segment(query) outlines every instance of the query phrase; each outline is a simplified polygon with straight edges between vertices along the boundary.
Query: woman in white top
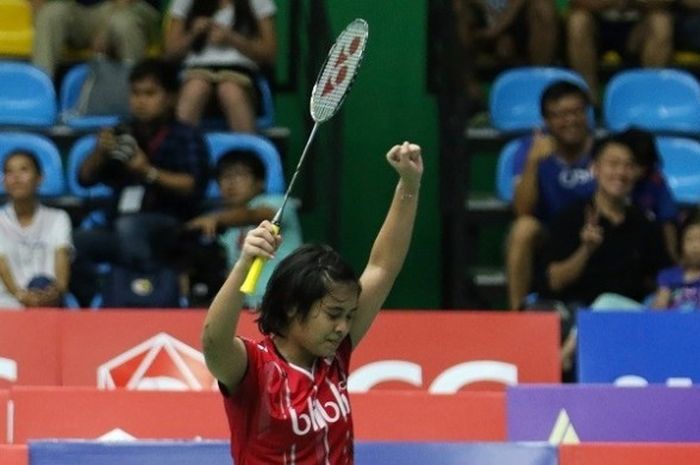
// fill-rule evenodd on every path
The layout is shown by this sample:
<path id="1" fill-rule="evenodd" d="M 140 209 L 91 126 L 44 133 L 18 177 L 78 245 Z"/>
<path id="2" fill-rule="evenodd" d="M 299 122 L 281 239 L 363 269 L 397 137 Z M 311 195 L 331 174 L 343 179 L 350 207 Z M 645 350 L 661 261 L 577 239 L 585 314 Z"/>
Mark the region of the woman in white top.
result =
<path id="1" fill-rule="evenodd" d="M 42 181 L 42 171 L 35 155 L 23 150 L 14 150 L 5 157 L 3 165 L 3 185 L 9 200 L 0 210 L 0 310 L 20 310 L 25 307 L 52 307 L 61 305 L 63 295 L 68 287 L 70 270 L 71 240 L 71 224 L 68 214 L 64 211 L 42 205 L 37 196 L 38 188 Z"/>
<path id="2" fill-rule="evenodd" d="M 173 0 L 169 12 L 170 20 L 165 43 L 166 55 L 175 58 L 184 58 L 185 71 L 183 84 L 177 108 L 178 118 L 195 126 L 199 124 L 210 97 L 215 93 L 230 128 L 237 132 L 255 132 L 256 105 L 258 100 L 254 79 L 261 66 L 273 64 L 276 54 L 276 36 L 274 18 L 277 9 L 273 0 Z"/>

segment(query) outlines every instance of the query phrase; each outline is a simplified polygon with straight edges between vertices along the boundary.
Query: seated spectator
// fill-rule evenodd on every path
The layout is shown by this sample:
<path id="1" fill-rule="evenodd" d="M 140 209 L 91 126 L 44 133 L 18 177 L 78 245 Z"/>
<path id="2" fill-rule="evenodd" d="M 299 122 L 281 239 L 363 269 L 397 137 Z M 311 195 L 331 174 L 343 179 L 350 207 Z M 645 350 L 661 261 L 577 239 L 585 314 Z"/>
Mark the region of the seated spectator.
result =
<path id="1" fill-rule="evenodd" d="M 557 81 L 546 88 L 541 99 L 541 111 L 546 124 L 546 130 L 537 130 L 529 144 L 524 144 L 516 158 L 515 168 L 516 182 L 513 205 L 516 218 L 511 228 L 506 249 L 506 262 L 510 308 L 515 310 L 521 307 L 526 296 L 531 290 L 537 252 L 547 236 L 547 226 L 552 217 L 563 208 L 576 201 L 589 198 L 593 191 L 593 178 L 589 168 L 590 161 L 589 152 L 593 142 L 587 116 L 589 105 L 588 93 L 576 85 L 565 81 Z"/>
<path id="2" fill-rule="evenodd" d="M 35 13 L 35 33 L 33 41 L 33 64 L 45 70 L 50 76 L 54 76 L 66 46 L 78 48 L 91 48 L 94 52 L 112 55 L 121 60 L 136 63 L 144 57 L 148 46 L 159 35 L 160 21 L 160 13 L 144 0 L 106 0 L 89 2 L 89 7 L 74 0 L 32 0 Z"/>
<path id="3" fill-rule="evenodd" d="M 572 322 L 577 308 L 591 306 L 597 298 L 605 294 L 608 305 L 596 301 L 596 308 L 614 308 L 618 301 L 610 298 L 617 295 L 634 301 L 639 305 L 655 288 L 655 277 L 659 271 L 671 263 L 665 248 L 659 226 L 647 217 L 642 210 L 628 202 L 638 176 L 638 171 L 631 148 L 620 136 L 612 136 L 598 143 L 592 153 L 592 168 L 597 184 L 594 195 L 590 200 L 577 202 L 563 209 L 553 221 L 547 247 L 547 264 L 544 285 L 539 294 L 541 299 L 558 301 L 564 304 L 571 316 L 567 321 Z M 565 369 L 571 366 L 576 334 L 574 329 L 567 334 L 565 326 L 563 333 L 564 341 L 563 361 Z"/>
<path id="4" fill-rule="evenodd" d="M 700 215 L 695 211 L 687 221 L 682 231 L 681 238 L 681 257 L 679 265 L 662 270 L 659 274 L 657 280 L 657 290 L 652 304 L 654 308 L 688 311 L 695 311 L 700 310 Z"/>
<path id="5" fill-rule="evenodd" d="M 115 193 L 108 212 L 108 224 L 103 228 L 76 231 L 74 239 L 77 251 L 74 293 L 82 305 L 88 305 L 97 289 L 95 267 L 97 262 L 110 262 L 140 270 L 148 270 L 163 266 L 168 249 L 175 240 L 176 227 L 198 214 L 208 180 L 208 154 L 202 134 L 195 128 L 175 120 L 174 109 L 178 88 L 177 73 L 165 63 L 158 60 L 147 60 L 134 67 L 130 77 L 130 106 L 132 117 L 129 123 L 117 128 L 108 128 L 100 132 L 95 150 L 85 159 L 79 170 L 79 182 L 87 187 L 101 182 L 112 187 Z"/>
<path id="6" fill-rule="evenodd" d="M 30 152 L 18 149 L 8 154 L 3 165 L 3 184 L 9 200 L 0 211 L 0 309 L 15 310 L 33 307 L 60 307 L 70 279 L 71 223 L 68 214 L 61 210 L 42 205 L 38 198 L 38 189 L 42 179 L 42 172 L 36 156 Z"/>
<path id="7" fill-rule="evenodd" d="M 554 0 L 452 0 L 456 23 L 457 34 L 467 60 L 471 62 L 466 78 L 468 96 L 473 100 L 483 99 L 475 71 L 481 61 L 486 57 L 500 65 L 513 66 L 525 64 L 540 66 L 548 66 L 554 63 L 558 47 L 559 21 Z"/>
<path id="8" fill-rule="evenodd" d="M 618 51 L 627 61 L 636 60 L 644 67 L 664 67 L 669 64 L 673 50 L 673 18 L 669 6 L 670 2 L 663 0 L 634 0 L 630 1 L 608 0 L 572 0 L 567 25 L 568 60 L 571 67 L 582 75 L 588 84 L 595 101 L 599 102 L 600 92 L 598 73 L 599 53 L 612 49 Z"/>
<path id="9" fill-rule="evenodd" d="M 679 211 L 668 185 L 660 169 L 660 158 L 654 136 L 648 131 L 636 128 L 630 128 L 621 133 L 620 137 L 632 148 L 636 163 L 640 170 L 639 178 L 636 183 L 631 197 L 633 203 L 652 217 L 654 221 L 661 225 L 667 252 L 675 262 L 678 258 L 678 231 L 677 226 L 679 218 Z"/>
<path id="10" fill-rule="evenodd" d="M 177 108 L 177 114 L 180 119 L 194 125 L 199 124 L 213 93 L 216 97 L 230 129 L 240 132 L 254 132 L 256 109 L 259 103 L 258 89 L 255 82 L 256 76 L 262 67 L 273 65 L 276 56 L 275 7 L 273 0 L 243 0 L 239 1 L 197 0 L 173 0 L 169 12 L 171 20 L 165 42 L 165 51 L 168 56 L 179 59 L 184 58 L 184 81 Z"/>
<path id="11" fill-rule="evenodd" d="M 272 219 L 284 200 L 284 196 L 264 194 L 266 172 L 261 160 L 254 152 L 234 150 L 223 155 L 217 163 L 216 176 L 223 200 L 224 206 L 221 210 L 200 216 L 188 222 L 188 227 L 201 230 L 203 234 L 212 237 L 220 230 L 219 242 L 226 250 L 229 270 L 240 257 L 243 241 L 249 230 L 255 229 L 260 222 Z M 275 258 L 266 264 L 259 279 L 255 293 L 247 297 L 246 304 L 252 307 L 259 305 L 272 272 L 277 263 L 302 244 L 301 229 L 293 202 L 287 202 L 280 227 L 281 234 L 284 239 L 281 246 L 276 251 Z"/>

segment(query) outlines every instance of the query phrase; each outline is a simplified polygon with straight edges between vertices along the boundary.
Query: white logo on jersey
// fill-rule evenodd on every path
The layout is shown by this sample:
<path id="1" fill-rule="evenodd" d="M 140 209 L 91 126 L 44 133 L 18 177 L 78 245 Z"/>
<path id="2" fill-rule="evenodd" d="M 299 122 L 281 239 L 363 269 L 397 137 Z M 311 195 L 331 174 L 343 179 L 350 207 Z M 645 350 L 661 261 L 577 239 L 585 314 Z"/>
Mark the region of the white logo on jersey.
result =
<path id="1" fill-rule="evenodd" d="M 292 406 L 288 407 L 289 414 L 292 424 L 292 429 L 296 435 L 302 436 L 307 434 L 311 431 L 318 431 L 322 429 L 327 429 L 329 424 L 337 422 L 341 417 L 345 419 L 350 412 L 350 405 L 347 396 L 341 393 L 335 385 L 329 382 L 329 386 L 335 401 L 328 401 L 323 404 L 316 398 L 310 398 L 307 400 L 306 413 L 298 413 Z"/>
<path id="2" fill-rule="evenodd" d="M 587 168 L 574 168 L 570 169 L 564 169 L 559 174 L 559 182 L 561 186 L 569 189 L 592 182 L 593 178 L 591 170 Z"/>

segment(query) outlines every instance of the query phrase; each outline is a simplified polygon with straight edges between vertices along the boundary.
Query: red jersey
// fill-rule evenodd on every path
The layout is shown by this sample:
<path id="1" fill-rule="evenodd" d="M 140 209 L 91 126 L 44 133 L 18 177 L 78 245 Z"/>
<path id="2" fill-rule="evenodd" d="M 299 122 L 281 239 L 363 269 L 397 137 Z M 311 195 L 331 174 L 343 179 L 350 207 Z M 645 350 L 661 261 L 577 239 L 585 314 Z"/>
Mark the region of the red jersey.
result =
<path id="1" fill-rule="evenodd" d="M 351 350 L 351 344 L 349 336 L 341 343 L 334 357 L 320 358 L 315 361 L 311 372 L 288 362 L 279 354 L 270 337 L 266 337 L 258 343 L 242 338 L 247 351 L 248 365 L 246 374 L 234 394 L 224 394 L 224 402 L 231 433 L 231 451 L 235 465 L 336 465 L 353 463 L 353 425 L 347 387 L 347 381 Z"/>

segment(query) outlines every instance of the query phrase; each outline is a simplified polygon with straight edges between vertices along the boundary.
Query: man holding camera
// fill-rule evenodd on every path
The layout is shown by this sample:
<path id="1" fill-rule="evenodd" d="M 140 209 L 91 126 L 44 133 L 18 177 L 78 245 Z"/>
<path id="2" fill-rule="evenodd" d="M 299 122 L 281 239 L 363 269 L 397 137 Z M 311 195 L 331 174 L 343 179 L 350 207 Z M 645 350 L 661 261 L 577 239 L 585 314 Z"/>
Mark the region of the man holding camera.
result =
<path id="1" fill-rule="evenodd" d="M 96 263 L 103 262 L 115 263 L 133 270 L 152 271 L 162 266 L 169 247 L 173 245 L 178 226 L 198 214 L 208 181 L 209 158 L 203 136 L 197 129 L 174 120 L 174 110 L 179 84 L 176 70 L 159 60 L 147 60 L 135 66 L 130 75 L 130 103 L 131 117 L 129 122 L 100 132 L 95 148 L 79 168 L 79 182 L 85 186 L 103 183 L 113 188 L 114 194 L 106 215 L 107 221 L 104 227 L 78 230 L 74 239 L 77 254 L 74 271 L 82 275 L 72 281 L 81 288 L 72 290 L 82 305 L 87 305 L 97 288 L 94 270 Z"/>

